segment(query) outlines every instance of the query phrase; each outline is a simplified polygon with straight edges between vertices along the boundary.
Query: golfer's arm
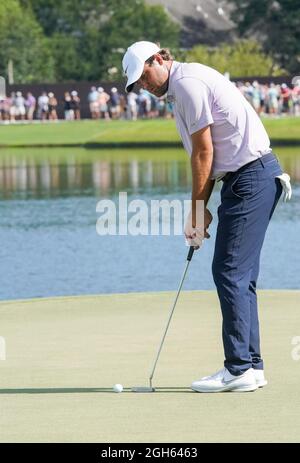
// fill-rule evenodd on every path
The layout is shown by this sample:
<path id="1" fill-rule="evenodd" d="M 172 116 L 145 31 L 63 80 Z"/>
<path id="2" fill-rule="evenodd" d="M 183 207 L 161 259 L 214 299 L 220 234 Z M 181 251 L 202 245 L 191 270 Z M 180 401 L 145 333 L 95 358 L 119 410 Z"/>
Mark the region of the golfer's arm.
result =
<path id="1" fill-rule="evenodd" d="M 193 220 L 196 215 L 196 200 L 203 200 L 205 206 L 206 206 L 213 190 L 214 180 L 211 180 L 211 174 L 213 158 L 213 145 L 212 143 L 210 125 L 192 134 L 192 153 L 191 157 L 192 179 L 192 210 Z"/>

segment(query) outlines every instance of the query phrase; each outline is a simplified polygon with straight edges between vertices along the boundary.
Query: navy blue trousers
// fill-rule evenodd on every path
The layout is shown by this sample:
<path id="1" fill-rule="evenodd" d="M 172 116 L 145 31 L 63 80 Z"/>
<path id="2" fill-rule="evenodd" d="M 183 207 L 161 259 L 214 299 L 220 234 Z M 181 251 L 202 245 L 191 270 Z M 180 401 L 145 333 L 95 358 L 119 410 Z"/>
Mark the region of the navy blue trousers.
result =
<path id="1" fill-rule="evenodd" d="M 222 331 L 225 359 L 224 366 L 234 375 L 240 375 L 249 368 L 263 369 L 263 362 L 260 351 L 260 342 L 256 287 L 259 270 L 260 255 L 267 228 L 282 191 L 280 180 L 274 177 L 283 173 L 275 155 L 270 153 L 244 166 L 237 171 L 226 176 L 221 192 L 221 203 L 218 209 L 218 224 L 212 268 L 213 276 L 220 302 L 223 320 Z"/>

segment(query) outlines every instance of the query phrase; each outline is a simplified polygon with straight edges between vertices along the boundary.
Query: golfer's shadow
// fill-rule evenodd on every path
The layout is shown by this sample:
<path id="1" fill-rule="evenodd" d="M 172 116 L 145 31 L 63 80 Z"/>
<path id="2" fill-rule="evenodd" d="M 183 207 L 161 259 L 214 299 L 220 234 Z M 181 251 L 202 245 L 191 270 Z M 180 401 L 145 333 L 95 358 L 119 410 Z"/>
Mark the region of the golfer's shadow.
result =
<path id="1" fill-rule="evenodd" d="M 75 388 L 8 388 L 4 388 L 0 389 L 0 394 L 59 394 L 92 393 L 107 393 L 116 394 L 112 388 L 104 388 L 100 387 L 88 388 L 79 388 L 73 387 Z M 159 387 L 155 388 L 155 393 L 180 393 L 193 392 L 189 388 L 185 387 L 176 387 Z M 131 393 L 133 392 L 131 388 L 124 388 L 122 393 Z M 137 395 L 143 394 L 143 392 L 138 392 Z"/>

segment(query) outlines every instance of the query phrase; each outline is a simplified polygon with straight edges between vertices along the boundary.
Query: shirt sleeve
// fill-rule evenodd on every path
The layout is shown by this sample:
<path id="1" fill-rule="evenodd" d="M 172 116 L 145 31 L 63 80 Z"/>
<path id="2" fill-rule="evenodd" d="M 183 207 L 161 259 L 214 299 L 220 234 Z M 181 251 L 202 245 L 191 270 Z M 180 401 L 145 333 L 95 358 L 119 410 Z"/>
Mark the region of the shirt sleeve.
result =
<path id="1" fill-rule="evenodd" d="M 177 83 L 176 100 L 179 110 L 184 120 L 190 135 L 213 123 L 214 122 L 209 101 L 209 89 L 200 81 L 197 79 L 188 77 L 179 80 Z"/>

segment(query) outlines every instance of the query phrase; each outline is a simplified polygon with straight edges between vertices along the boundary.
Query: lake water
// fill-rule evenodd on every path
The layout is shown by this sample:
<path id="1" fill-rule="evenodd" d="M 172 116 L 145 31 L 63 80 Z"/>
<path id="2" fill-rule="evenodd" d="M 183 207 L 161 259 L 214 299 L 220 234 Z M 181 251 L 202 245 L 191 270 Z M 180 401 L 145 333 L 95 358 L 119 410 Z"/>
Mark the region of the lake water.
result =
<path id="1" fill-rule="evenodd" d="M 96 211 L 96 205 L 101 198 L 117 200 L 119 191 L 127 191 L 129 202 L 133 199 L 143 199 L 149 204 L 151 199 L 190 199 L 191 176 L 188 159 L 183 150 L 128 151 L 58 150 L 31 150 L 2 151 L 0 157 L 0 267 L 1 275 L 0 296 L 1 300 L 39 297 L 124 292 L 173 290 L 177 289 L 185 263 L 187 248 L 182 236 L 99 236 L 96 232 L 96 223 L 99 215 Z M 300 148 L 286 148 L 276 150 L 283 168 L 291 175 L 293 184 L 293 200 L 285 204 L 280 201 L 268 230 L 262 253 L 259 288 L 299 288 L 300 278 L 299 238 L 300 234 Z M 211 267 L 216 229 L 216 215 L 221 185 L 217 184 L 208 207 L 215 216 L 210 228 L 211 237 L 194 256 L 185 284 L 184 289 L 214 289 Z"/>

